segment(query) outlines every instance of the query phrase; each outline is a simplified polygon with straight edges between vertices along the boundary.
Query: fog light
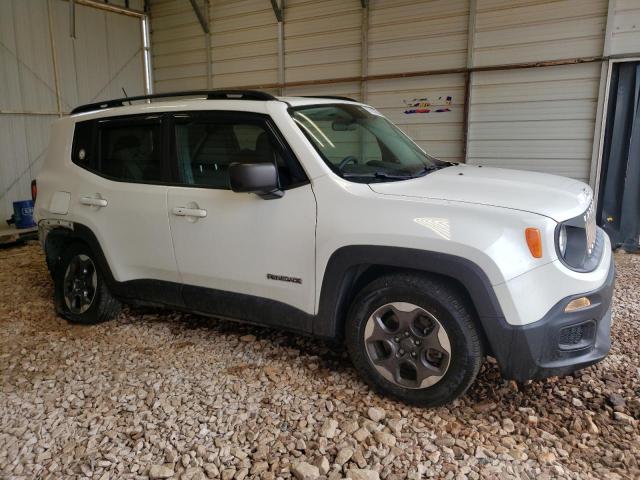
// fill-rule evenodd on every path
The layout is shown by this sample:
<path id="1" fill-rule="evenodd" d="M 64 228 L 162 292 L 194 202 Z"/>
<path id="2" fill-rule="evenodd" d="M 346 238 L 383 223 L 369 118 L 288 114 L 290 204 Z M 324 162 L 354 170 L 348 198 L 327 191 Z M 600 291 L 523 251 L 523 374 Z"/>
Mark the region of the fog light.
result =
<path id="1" fill-rule="evenodd" d="M 580 297 L 569 302 L 563 311 L 567 312 L 571 312 L 579 310 L 585 308 L 589 307 L 591 304 L 590 300 L 586 297 Z"/>

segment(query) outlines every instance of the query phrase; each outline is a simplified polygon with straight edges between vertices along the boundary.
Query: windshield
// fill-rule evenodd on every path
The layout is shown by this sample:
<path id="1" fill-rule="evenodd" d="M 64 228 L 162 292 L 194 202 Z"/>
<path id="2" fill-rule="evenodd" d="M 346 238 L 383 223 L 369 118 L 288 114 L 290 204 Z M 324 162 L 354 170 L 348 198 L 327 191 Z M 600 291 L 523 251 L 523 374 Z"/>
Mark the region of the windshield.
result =
<path id="1" fill-rule="evenodd" d="M 429 156 L 423 151 L 398 128 L 372 108 L 358 105 L 346 104 L 326 104 L 293 108 L 291 112 L 293 119 L 332 170 L 344 178 L 358 182 L 375 182 L 401 180 L 418 177 L 449 164 Z"/>

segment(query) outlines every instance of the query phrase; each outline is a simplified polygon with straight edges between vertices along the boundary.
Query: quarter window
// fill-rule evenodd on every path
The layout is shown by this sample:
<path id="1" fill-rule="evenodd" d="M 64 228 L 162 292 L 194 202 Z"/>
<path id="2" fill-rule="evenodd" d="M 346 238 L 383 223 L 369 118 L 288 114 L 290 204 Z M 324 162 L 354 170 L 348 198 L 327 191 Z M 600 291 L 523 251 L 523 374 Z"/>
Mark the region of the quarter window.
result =
<path id="1" fill-rule="evenodd" d="M 87 168 L 92 168 L 95 162 L 94 147 L 94 121 L 85 121 L 76 123 L 74 133 L 74 141 L 72 153 L 72 161 L 78 165 Z"/>

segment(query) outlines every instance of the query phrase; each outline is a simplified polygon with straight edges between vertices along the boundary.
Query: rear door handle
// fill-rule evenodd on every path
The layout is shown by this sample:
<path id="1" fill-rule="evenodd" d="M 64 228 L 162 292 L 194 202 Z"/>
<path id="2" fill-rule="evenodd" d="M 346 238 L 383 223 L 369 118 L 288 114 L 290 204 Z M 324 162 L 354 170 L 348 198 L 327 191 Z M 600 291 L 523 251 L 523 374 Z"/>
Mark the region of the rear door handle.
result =
<path id="1" fill-rule="evenodd" d="M 84 205 L 99 207 L 106 207 L 108 203 L 107 199 L 85 196 L 81 197 L 80 198 L 80 203 Z"/>
<path id="2" fill-rule="evenodd" d="M 184 216 L 200 218 L 205 218 L 207 215 L 207 211 L 203 209 L 196 208 L 178 207 L 174 207 L 172 210 L 173 215 L 180 216 Z"/>

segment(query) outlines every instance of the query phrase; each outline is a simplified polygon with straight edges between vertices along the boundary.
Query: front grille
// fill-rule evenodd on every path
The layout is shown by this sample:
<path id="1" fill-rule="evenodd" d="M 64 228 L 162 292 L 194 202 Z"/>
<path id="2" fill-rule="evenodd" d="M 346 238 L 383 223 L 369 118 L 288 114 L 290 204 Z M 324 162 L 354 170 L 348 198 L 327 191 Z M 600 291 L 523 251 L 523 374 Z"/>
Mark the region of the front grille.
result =
<path id="1" fill-rule="evenodd" d="M 576 325 L 566 327 L 560 330 L 558 342 L 560 349 L 565 350 L 583 348 L 591 344 L 594 338 L 595 330 L 595 321 L 589 321 Z"/>
<path id="2" fill-rule="evenodd" d="M 592 254 L 595 244 L 596 240 L 596 223 L 594 207 L 592 202 L 589 207 L 584 214 L 584 218 L 586 234 L 587 246 L 587 254 L 590 255 Z"/>
<path id="3" fill-rule="evenodd" d="M 582 340 L 584 332 L 584 325 L 575 326 L 566 328 L 561 331 L 559 343 L 563 345 L 573 345 L 577 344 Z"/>

